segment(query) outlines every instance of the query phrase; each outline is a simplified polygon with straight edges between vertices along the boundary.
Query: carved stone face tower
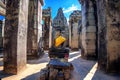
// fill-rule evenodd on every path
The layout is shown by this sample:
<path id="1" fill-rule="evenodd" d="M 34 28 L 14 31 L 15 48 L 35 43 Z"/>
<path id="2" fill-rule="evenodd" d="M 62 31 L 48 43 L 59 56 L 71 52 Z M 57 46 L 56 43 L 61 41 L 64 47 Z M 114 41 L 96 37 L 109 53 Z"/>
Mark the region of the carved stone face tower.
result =
<path id="1" fill-rule="evenodd" d="M 52 25 L 54 30 L 53 31 L 54 34 L 53 34 L 53 39 L 55 35 L 54 35 L 56 32 L 56 31 L 61 30 L 62 36 L 63 36 L 67 39 L 66 43 L 67 41 L 66 46 L 69 44 L 68 41 L 68 33 L 69 35 L 68 30 L 68 26 L 66 17 L 64 16 L 62 8 L 59 8 L 57 14 L 57 15 L 53 20 L 53 24 Z"/>

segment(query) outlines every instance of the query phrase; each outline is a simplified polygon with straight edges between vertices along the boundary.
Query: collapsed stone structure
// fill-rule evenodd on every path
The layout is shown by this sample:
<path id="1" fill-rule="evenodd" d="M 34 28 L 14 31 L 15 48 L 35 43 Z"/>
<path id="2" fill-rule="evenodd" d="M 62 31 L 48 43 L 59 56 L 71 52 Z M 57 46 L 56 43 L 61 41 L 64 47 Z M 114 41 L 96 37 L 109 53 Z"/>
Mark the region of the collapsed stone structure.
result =
<path id="1" fill-rule="evenodd" d="M 77 10 L 75 10 L 74 12 L 73 10 L 73 14 L 72 12 L 69 18 L 69 45 L 71 48 L 72 49 L 77 49 L 78 51 L 79 45 L 79 30 L 78 32 L 79 28 L 79 24 L 81 23 L 79 23 L 81 19 L 81 11 Z"/>
<path id="2" fill-rule="evenodd" d="M 108 72 L 120 72 L 120 48 L 119 50 L 120 42 L 120 14 L 120 1 L 118 0 L 84 0 L 79 0 L 80 4 L 81 2 L 82 10 L 82 30 L 81 34 L 82 40 L 82 54 L 81 52 L 83 58 L 89 59 L 98 58 L 98 62 L 99 68 L 104 70 Z"/>
<path id="3" fill-rule="evenodd" d="M 56 16 L 53 20 L 53 25 L 52 23 L 53 29 L 53 39 L 55 36 L 55 34 L 57 30 L 61 30 L 62 34 L 66 39 L 67 41 L 66 42 L 66 46 L 70 45 L 69 44 L 69 42 L 68 38 L 69 40 L 68 36 L 69 38 L 68 27 L 67 20 L 63 13 L 63 12 L 62 8 L 59 8 Z"/>

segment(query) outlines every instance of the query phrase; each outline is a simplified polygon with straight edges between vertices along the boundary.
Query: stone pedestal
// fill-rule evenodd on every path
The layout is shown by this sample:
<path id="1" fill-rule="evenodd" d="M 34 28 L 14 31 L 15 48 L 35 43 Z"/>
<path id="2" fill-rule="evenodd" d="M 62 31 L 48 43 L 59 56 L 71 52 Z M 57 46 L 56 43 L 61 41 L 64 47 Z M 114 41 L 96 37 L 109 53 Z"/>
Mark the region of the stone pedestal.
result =
<path id="1" fill-rule="evenodd" d="M 22 69 L 26 66 L 26 50 L 27 44 L 26 46 L 27 42 L 27 28 L 28 12 L 28 5 L 29 1 L 27 0 L 7 0 L 6 11 L 6 18 L 4 32 L 5 30 L 4 35 L 4 72 L 9 73 L 16 74 Z"/>
<path id="2" fill-rule="evenodd" d="M 99 24 L 98 22 L 99 32 L 98 30 L 99 36 L 99 54 L 98 58 L 99 66 L 101 69 L 104 69 L 108 71 L 109 72 L 120 72 L 120 8 L 119 4 L 120 6 L 120 1 L 118 0 L 117 1 L 111 0 L 105 1 L 107 0 L 97 0 L 97 4 L 98 10 L 97 8 L 98 14 L 98 20 Z"/>
<path id="3" fill-rule="evenodd" d="M 82 8 L 82 29 L 81 36 L 82 40 L 81 38 L 82 50 L 82 54 L 81 52 L 82 56 L 83 57 L 88 59 L 92 59 L 97 57 L 96 46 L 96 25 L 94 11 L 94 5 L 92 0 L 81 0 Z"/>

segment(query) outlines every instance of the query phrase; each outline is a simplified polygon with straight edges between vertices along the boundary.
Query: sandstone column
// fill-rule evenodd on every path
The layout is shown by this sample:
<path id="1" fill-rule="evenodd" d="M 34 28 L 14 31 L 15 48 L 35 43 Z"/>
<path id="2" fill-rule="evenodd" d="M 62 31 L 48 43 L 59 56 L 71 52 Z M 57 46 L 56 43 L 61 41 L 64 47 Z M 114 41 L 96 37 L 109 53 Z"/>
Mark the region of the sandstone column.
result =
<path id="1" fill-rule="evenodd" d="M 49 48 L 53 47 L 52 46 L 53 41 L 52 43 L 52 36 L 53 38 L 52 33 L 52 24 L 51 26 L 52 22 L 50 19 L 50 23 L 49 34 Z"/>
<path id="2" fill-rule="evenodd" d="M 27 42 L 27 28 L 28 12 L 28 5 L 29 1 L 27 0 L 7 0 L 6 11 L 6 17 L 4 33 L 4 71 L 7 73 L 17 74 L 18 72 L 26 66 L 26 50 L 27 44 L 26 46 Z"/>
<path id="3" fill-rule="evenodd" d="M 50 37 L 52 33 L 51 34 L 52 29 L 51 22 L 51 8 L 49 6 L 47 9 L 43 9 L 42 14 L 42 18 L 44 21 L 43 28 L 43 32 L 44 46 L 44 50 L 48 50 L 51 44 L 51 37 Z M 49 41 L 50 41 L 50 42 L 49 43 Z"/>
<path id="4" fill-rule="evenodd" d="M 71 31 L 72 23 L 73 23 L 70 19 L 69 21 L 69 28 L 68 26 L 69 30 L 69 46 L 71 49 Z"/>
<path id="5" fill-rule="evenodd" d="M 6 2 L 0 0 L 0 15 L 4 15 L 5 17 L 6 11 L 6 9 L 5 11 L 6 7 L 6 3 L 5 5 Z"/>
<path id="6" fill-rule="evenodd" d="M 29 7 L 28 22 L 28 29 L 27 44 L 27 54 L 28 58 L 31 57 L 29 58 L 33 57 L 37 57 L 39 55 L 38 52 L 38 46 L 39 48 L 38 44 L 40 37 L 41 35 L 42 37 L 42 31 L 41 33 L 42 29 L 41 31 L 42 25 L 41 26 L 42 14 L 42 8 L 41 8 L 43 4 L 43 1 L 42 3 L 43 0 L 30 0 L 29 3 Z"/>
<path id="7" fill-rule="evenodd" d="M 120 8 L 119 4 L 120 6 L 120 1 L 118 0 L 114 1 L 116 0 L 97 0 L 97 6 L 98 18 L 99 36 L 99 54 L 98 58 L 99 66 L 102 69 L 108 70 L 106 71 L 110 72 L 120 72 Z"/>
<path id="8" fill-rule="evenodd" d="M 96 58 L 97 54 L 96 49 L 96 26 L 95 17 L 94 10 L 95 12 L 94 7 L 94 3 L 93 5 L 94 0 L 79 0 L 81 1 L 82 11 L 82 30 L 81 34 L 82 42 L 82 51 L 81 49 L 82 53 L 81 51 L 82 57 L 89 59 L 91 59 Z"/>
<path id="9" fill-rule="evenodd" d="M 79 43 L 78 38 L 79 40 L 79 33 L 77 32 L 79 32 L 78 28 L 79 30 L 78 25 L 79 27 L 79 22 L 81 19 L 81 11 L 77 10 L 76 10 L 72 12 L 69 17 L 70 18 L 69 21 L 69 25 L 70 23 L 69 28 L 69 42 L 71 49 L 76 50 L 78 50 Z"/>

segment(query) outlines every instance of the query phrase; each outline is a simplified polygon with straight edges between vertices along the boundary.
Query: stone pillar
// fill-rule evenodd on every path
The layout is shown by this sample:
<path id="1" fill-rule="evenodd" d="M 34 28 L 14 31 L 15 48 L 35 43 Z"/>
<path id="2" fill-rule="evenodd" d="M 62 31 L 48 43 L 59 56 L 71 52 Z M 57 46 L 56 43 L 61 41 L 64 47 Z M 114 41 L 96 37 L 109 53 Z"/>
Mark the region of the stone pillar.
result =
<path id="1" fill-rule="evenodd" d="M 52 46 L 53 41 L 52 43 L 52 36 L 53 38 L 52 33 L 52 28 L 51 24 L 53 23 L 50 22 L 49 35 L 49 48 L 53 47 Z"/>
<path id="2" fill-rule="evenodd" d="M 69 25 L 70 23 L 69 28 L 69 41 L 71 49 L 76 50 L 78 50 L 79 44 L 79 29 L 78 31 L 79 27 L 79 23 L 80 25 L 79 21 L 81 20 L 81 11 L 77 10 L 75 10 L 74 12 L 73 10 L 73 14 L 72 12 L 69 17 L 70 18 L 69 21 L 70 19 L 69 23 L 70 21 Z"/>
<path id="3" fill-rule="evenodd" d="M 77 50 L 78 48 L 78 22 L 74 22 L 73 25 L 71 38 L 71 48 Z"/>
<path id="4" fill-rule="evenodd" d="M 81 36 L 82 34 L 81 38 L 82 36 L 82 51 L 81 49 L 82 53 L 82 57 L 89 59 L 93 59 L 96 58 L 97 55 L 96 52 L 97 54 L 96 49 L 96 25 L 94 11 L 94 3 L 93 5 L 94 0 L 81 0 L 82 14 L 82 31 Z"/>
<path id="5" fill-rule="evenodd" d="M 98 63 L 100 68 L 105 70 L 105 71 L 107 70 L 109 72 L 120 72 L 120 8 L 119 4 L 120 6 L 120 1 L 118 0 L 107 0 L 109 1 L 103 0 L 97 0 L 97 6 L 98 10 L 97 8 L 98 16 L 98 24 L 99 30 L 98 28 L 99 38 L 99 54 L 98 59 L 99 57 L 98 62 L 100 63 Z"/>
<path id="6" fill-rule="evenodd" d="M 44 30 L 44 49 L 47 50 L 49 49 L 49 35 L 50 31 L 49 33 L 50 29 L 50 25 L 51 27 L 50 22 L 50 17 L 46 17 L 45 21 Z"/>
<path id="7" fill-rule="evenodd" d="M 38 48 L 37 57 L 39 57 L 44 54 L 43 47 L 43 40 L 42 36 L 43 38 L 42 27 L 42 8 L 43 2 L 40 2 L 44 0 L 41 0 L 40 1 L 38 0 L 38 8 L 37 15 L 38 13 L 37 19 L 38 17 L 37 21 L 38 27 L 38 31 L 37 35 L 38 33 L 37 40 Z"/>
<path id="8" fill-rule="evenodd" d="M 40 30 L 42 27 L 41 23 L 42 15 L 42 7 L 41 9 L 42 5 L 39 0 L 30 0 L 29 3 L 29 7 L 28 22 L 28 29 L 27 44 L 27 54 L 28 58 L 31 57 L 29 58 L 33 57 L 37 57 L 38 55 L 38 44 L 40 37 L 42 34 L 41 30 Z"/>
<path id="9" fill-rule="evenodd" d="M 4 72 L 9 73 L 16 74 L 22 69 L 26 66 L 26 50 L 27 44 L 26 46 L 27 42 L 27 28 L 28 12 L 28 6 L 29 0 L 7 0 L 6 11 L 6 17 L 4 33 Z"/>
<path id="10" fill-rule="evenodd" d="M 79 20 L 78 27 L 78 45 L 79 47 L 77 48 L 81 49 L 82 47 L 81 41 L 82 39 L 81 38 L 82 34 L 81 36 L 81 31 L 82 27 L 81 20 Z"/>
<path id="11" fill-rule="evenodd" d="M 52 37 L 51 39 L 52 35 L 52 31 L 51 33 L 52 29 L 51 22 L 51 8 L 49 6 L 47 9 L 43 9 L 42 15 L 43 21 L 44 19 L 43 29 L 44 33 L 43 31 L 44 36 L 43 34 L 44 44 L 44 50 L 48 50 L 51 46 L 52 45 L 51 42 Z"/>
<path id="12" fill-rule="evenodd" d="M 71 49 L 71 33 L 72 21 L 70 19 L 69 24 L 69 28 L 68 26 L 69 30 L 69 46 Z"/>

